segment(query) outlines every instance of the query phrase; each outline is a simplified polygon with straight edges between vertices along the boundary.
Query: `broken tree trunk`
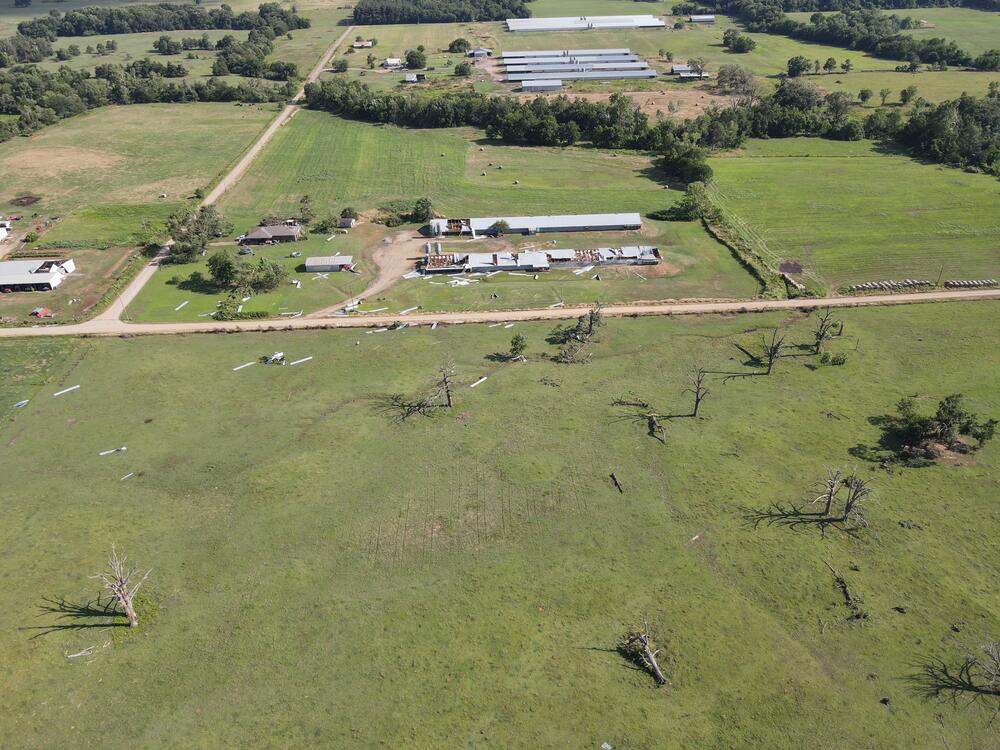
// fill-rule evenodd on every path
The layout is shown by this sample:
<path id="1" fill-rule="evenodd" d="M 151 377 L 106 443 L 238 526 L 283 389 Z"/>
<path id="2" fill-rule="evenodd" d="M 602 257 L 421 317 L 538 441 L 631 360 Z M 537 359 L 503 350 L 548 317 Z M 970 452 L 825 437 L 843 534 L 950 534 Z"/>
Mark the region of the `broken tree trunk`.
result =
<path id="1" fill-rule="evenodd" d="M 644 668 L 653 676 L 659 687 L 669 683 L 658 663 L 657 656 L 660 653 L 658 649 L 654 649 L 649 635 L 648 624 L 644 621 L 642 631 L 634 631 L 627 633 L 619 643 L 618 650 L 624 657 Z"/>
<path id="2" fill-rule="evenodd" d="M 617 477 L 615 472 L 613 472 L 609 475 L 618 491 L 623 494 L 624 493 L 624 489 L 621 483 Z"/>

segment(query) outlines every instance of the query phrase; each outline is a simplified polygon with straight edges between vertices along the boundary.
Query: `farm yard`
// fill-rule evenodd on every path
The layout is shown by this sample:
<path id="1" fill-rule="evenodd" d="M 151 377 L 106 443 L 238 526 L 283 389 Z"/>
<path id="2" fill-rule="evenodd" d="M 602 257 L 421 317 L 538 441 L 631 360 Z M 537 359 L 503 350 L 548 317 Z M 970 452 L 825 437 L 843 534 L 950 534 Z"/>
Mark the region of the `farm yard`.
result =
<path id="1" fill-rule="evenodd" d="M 99 744 L 111 731 L 135 746 L 437 746 L 467 737 L 470 744 L 613 747 L 998 747 L 987 708 L 925 701 L 910 678 L 928 658 L 955 659 L 996 629 L 1000 614 L 992 574 L 999 564 L 995 511 L 997 444 L 955 462 L 886 473 L 850 453 L 879 439 L 872 420 L 912 393 L 925 410 L 953 391 L 981 415 L 1000 414 L 997 329 L 980 323 L 1000 313 L 997 302 L 845 311 L 845 336 L 829 345 L 847 364 L 828 368 L 800 350 L 780 360 L 773 375 L 724 383 L 714 374 L 700 419 L 671 418 L 663 445 L 611 401 L 630 389 L 666 412 L 688 412 L 687 373 L 696 363 L 716 371 L 745 370 L 733 341 L 748 346 L 774 325 L 793 343 L 811 341 L 812 324 L 803 316 L 614 320 L 598 330 L 591 365 L 557 365 L 545 358 L 552 324 L 519 324 L 513 329 L 461 326 L 369 334 L 354 331 L 0 342 L 0 448 L 7 487 L 3 543 L 0 644 L 4 652 L 5 711 L 0 712 L 0 745 L 13 747 Z M 814 481 L 835 465 L 875 479 L 869 529 L 854 536 L 747 524 L 745 508 L 808 498 Z M 113 543 L 151 576 L 141 592 L 139 630 L 84 607 L 101 589 L 93 578 Z M 448 356 L 459 373 L 454 411 L 398 423 L 381 408 L 385 394 L 418 392 Z M 671 684 L 663 689 L 615 652 L 616 640 L 646 617 Z M 840 572 L 863 602 L 867 619 L 854 622 L 826 562 Z M 515 331 L 527 338 L 527 364 L 494 362 L 484 356 L 506 349 Z M 278 349 L 304 364 L 232 369 Z M 949 362 L 947 378 L 926 363 Z M 853 717 L 831 728 L 830 715 Z M 98 456 L 116 445 L 128 452 Z"/>
<path id="2" fill-rule="evenodd" d="M 740 152 L 711 160 L 716 177 L 714 197 L 763 240 L 777 261 L 797 261 L 831 287 L 889 279 L 987 278 L 996 276 L 1000 267 L 997 237 L 1000 230 L 1000 183 L 989 177 L 920 162 L 902 154 L 891 153 L 869 142 L 847 143 L 814 139 L 778 139 L 751 142 Z"/>
<path id="3" fill-rule="evenodd" d="M 58 323 L 86 318 L 108 289 L 136 269 L 141 259 L 126 263 L 139 245 L 162 238 L 165 219 L 190 200 L 195 190 L 211 185 L 233 162 L 273 116 L 274 105 L 240 106 L 229 104 L 152 105 L 106 108 L 75 117 L 29 137 L 0 144 L 0 171 L 4 176 L 4 211 L 24 215 L 17 231 L 39 233 L 39 242 L 27 246 L 50 251 L 52 257 L 73 257 L 78 269 L 55 292 L 0 295 L 0 318 L 22 324 L 31 310 L 40 305 L 49 307 Z M 171 137 L 150 142 L 150 130 L 169 132 Z M 23 196 L 39 199 L 25 206 L 19 205 Z"/>

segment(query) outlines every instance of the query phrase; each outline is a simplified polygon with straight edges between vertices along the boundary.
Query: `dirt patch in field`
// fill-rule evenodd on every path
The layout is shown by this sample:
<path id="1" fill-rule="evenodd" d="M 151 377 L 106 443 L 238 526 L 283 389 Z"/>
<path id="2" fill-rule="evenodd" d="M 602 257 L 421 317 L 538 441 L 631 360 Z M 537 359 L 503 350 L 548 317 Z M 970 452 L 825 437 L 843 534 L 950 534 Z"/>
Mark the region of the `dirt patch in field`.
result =
<path id="1" fill-rule="evenodd" d="M 630 267 L 642 276 L 646 278 L 659 278 L 672 277 L 681 273 L 682 269 L 675 265 L 661 261 L 659 264 L 647 266 Z"/>
<path id="2" fill-rule="evenodd" d="M 20 196 L 9 201 L 9 204 L 20 207 L 25 207 L 33 205 L 43 199 L 41 196 L 31 195 L 26 195 L 24 196 Z"/>
<path id="3" fill-rule="evenodd" d="M 663 89 L 659 91 L 619 92 L 633 99 L 644 113 L 654 117 L 658 111 L 665 117 L 684 119 L 696 117 L 702 114 L 712 105 L 723 106 L 729 103 L 729 98 L 700 89 Z M 571 98 L 577 98 L 597 102 L 609 100 L 611 93 L 576 93 L 571 90 L 563 92 Z M 530 100 L 536 98 L 540 94 L 516 94 L 521 100 Z M 670 112 L 671 102 L 676 111 Z"/>
<path id="4" fill-rule="evenodd" d="M 801 274 L 803 271 L 803 267 L 800 261 L 785 261 L 780 265 L 779 269 L 782 273 L 793 274 Z"/>
<path id="5" fill-rule="evenodd" d="M 67 173 L 108 169 L 116 166 L 124 161 L 124 157 L 92 149 L 57 146 L 42 146 L 21 151 L 0 163 L 1 168 L 14 175 L 27 174 L 39 178 L 58 177 Z"/>

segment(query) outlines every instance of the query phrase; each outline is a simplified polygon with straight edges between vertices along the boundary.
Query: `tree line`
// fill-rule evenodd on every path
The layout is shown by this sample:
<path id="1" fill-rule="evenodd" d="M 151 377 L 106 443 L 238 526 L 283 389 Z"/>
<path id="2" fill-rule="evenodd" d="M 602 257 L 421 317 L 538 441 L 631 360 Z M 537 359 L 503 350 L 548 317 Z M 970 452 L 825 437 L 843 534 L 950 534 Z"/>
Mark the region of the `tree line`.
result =
<path id="1" fill-rule="evenodd" d="M 17 67 L 10 70 L 0 70 L 0 114 L 15 115 L 16 119 L 0 120 L 0 143 L 18 135 L 26 135 L 39 129 L 91 109 L 112 104 L 135 104 L 161 102 L 196 102 L 201 101 L 257 103 L 285 101 L 295 94 L 295 83 L 270 85 L 257 80 L 248 80 L 233 84 L 216 78 L 200 79 L 191 82 L 169 79 L 146 67 L 146 61 L 126 67 L 115 65 L 99 65 L 100 75 L 64 67 L 54 72 L 31 67 Z"/>
<path id="2" fill-rule="evenodd" d="M 163 31 L 219 29 L 249 30 L 267 27 L 279 35 L 295 29 L 308 28 L 310 24 L 308 20 L 274 3 L 262 3 L 256 12 L 248 11 L 236 14 L 228 4 L 208 10 L 196 5 L 162 4 L 109 7 L 85 7 L 62 14 L 54 9 L 49 15 L 21 22 L 17 29 L 21 35 L 54 41 L 58 37 L 124 34 Z"/>
<path id="3" fill-rule="evenodd" d="M 531 15 L 523 0 L 359 0 L 353 11 L 354 23 L 360 25 L 378 25 L 412 23 L 447 23 L 504 20 L 508 18 L 525 18 Z"/>

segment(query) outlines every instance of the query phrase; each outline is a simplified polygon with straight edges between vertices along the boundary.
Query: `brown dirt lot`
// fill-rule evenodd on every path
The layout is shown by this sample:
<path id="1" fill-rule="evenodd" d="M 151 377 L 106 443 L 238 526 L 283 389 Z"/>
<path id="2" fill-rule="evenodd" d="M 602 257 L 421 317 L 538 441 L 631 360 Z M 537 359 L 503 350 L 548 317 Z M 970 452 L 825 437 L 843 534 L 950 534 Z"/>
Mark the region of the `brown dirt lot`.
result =
<path id="1" fill-rule="evenodd" d="M 710 106 L 726 106 L 729 102 L 729 98 L 701 89 L 676 89 L 670 88 L 657 91 L 620 92 L 636 101 L 644 113 L 652 117 L 659 111 L 664 117 L 686 119 L 699 116 Z M 575 93 L 571 90 L 564 92 L 571 98 L 579 98 L 591 101 L 604 101 L 610 98 L 611 93 Z M 532 100 L 539 94 L 515 94 L 519 99 Z M 669 111 L 670 102 L 677 108 L 673 113 Z"/>
<path id="2" fill-rule="evenodd" d="M 34 177 L 52 178 L 61 176 L 70 172 L 80 172 L 113 168 L 125 160 L 123 156 L 92 149 L 57 146 L 24 149 L 0 162 L 0 170 L 9 175 L 30 174 Z"/>

